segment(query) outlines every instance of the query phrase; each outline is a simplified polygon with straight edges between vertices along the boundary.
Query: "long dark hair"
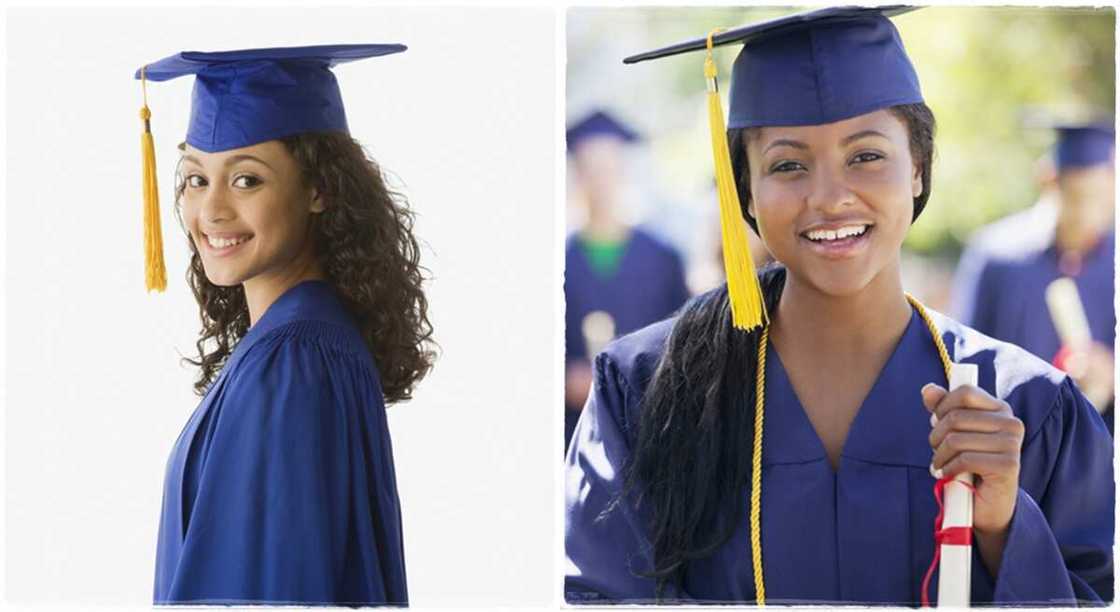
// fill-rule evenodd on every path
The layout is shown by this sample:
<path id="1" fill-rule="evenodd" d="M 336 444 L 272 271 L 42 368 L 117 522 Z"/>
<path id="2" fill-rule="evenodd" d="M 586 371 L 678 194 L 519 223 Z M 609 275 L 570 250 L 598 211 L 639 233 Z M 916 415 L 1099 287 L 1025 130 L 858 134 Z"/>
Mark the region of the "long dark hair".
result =
<path id="1" fill-rule="evenodd" d="M 728 293 L 725 285 L 691 300 L 682 310 L 666 342 L 666 348 L 642 398 L 637 436 L 625 477 L 624 495 L 648 511 L 654 565 L 646 575 L 656 580 L 657 597 L 662 598 L 667 585 L 681 587 L 690 561 L 706 558 L 727 542 L 744 517 L 750 486 L 755 405 L 754 375 L 761 330 L 742 332 L 732 328 Z M 914 200 L 915 219 L 929 199 L 935 123 L 931 110 L 922 103 L 889 108 L 908 127 L 911 153 L 922 172 L 922 194 Z M 754 134 L 751 128 L 728 130 L 731 157 L 744 218 L 758 231 L 746 208 L 750 201 L 750 175 L 745 145 Z M 759 276 L 767 312 L 774 313 L 785 285 L 786 269 L 776 264 L 761 271 Z"/>
<path id="2" fill-rule="evenodd" d="M 419 263 L 420 247 L 412 232 L 413 215 L 404 196 L 391 190 L 384 181 L 381 168 L 350 135 L 341 132 L 304 133 L 280 139 L 299 166 L 304 182 L 318 190 L 327 203 L 325 211 L 313 217 L 312 229 L 316 255 L 328 281 L 353 316 L 378 367 L 385 401 L 391 403 L 409 399 L 414 385 L 429 371 L 435 354 L 423 285 L 426 271 Z M 249 327 L 249 316 L 243 286 L 217 286 L 207 279 L 197 247 L 188 236 L 192 254 L 186 277 L 198 303 L 202 327 L 196 345 L 199 358 L 183 360 L 201 369 L 195 385 L 196 394 L 203 395 Z M 176 211 L 185 186 L 180 175 L 176 193 Z"/>

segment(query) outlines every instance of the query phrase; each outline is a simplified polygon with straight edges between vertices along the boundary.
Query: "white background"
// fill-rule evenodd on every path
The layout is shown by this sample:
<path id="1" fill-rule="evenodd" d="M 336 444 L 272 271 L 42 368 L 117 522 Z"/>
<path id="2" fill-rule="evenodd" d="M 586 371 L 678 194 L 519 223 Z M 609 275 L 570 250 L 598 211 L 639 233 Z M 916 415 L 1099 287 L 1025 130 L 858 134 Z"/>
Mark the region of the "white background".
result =
<path id="1" fill-rule="evenodd" d="M 423 261 L 431 270 L 430 313 L 443 354 L 411 402 L 388 409 L 402 503 L 410 596 L 414 606 L 552 605 L 559 580 L 555 533 L 560 409 L 556 206 L 556 13 L 550 9 L 467 8 L 128 8 L 13 9 L 8 12 L 6 102 L 6 592 L 8 602 L 150 603 L 163 472 L 171 446 L 197 402 L 191 388 L 196 373 L 178 359 L 191 354 L 199 325 L 196 305 L 183 279 L 188 251 L 170 208 L 177 144 L 185 137 L 192 77 L 148 85 L 158 163 L 169 285 L 166 294 L 144 292 L 141 230 L 139 82 L 131 80 L 135 68 L 179 51 L 365 42 L 405 43 L 407 53 L 337 67 L 352 132 L 381 164 L 398 177 L 418 215 L 416 233 L 428 244 Z"/>

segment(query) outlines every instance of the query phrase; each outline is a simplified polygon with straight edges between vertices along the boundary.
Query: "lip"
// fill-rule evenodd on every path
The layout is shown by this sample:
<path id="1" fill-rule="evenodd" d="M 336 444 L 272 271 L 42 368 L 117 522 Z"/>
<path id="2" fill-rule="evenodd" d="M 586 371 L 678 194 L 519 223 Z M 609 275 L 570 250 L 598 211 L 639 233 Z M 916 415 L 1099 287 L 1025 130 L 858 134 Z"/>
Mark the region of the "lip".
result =
<path id="1" fill-rule="evenodd" d="M 211 256 L 216 257 L 225 257 L 234 254 L 251 241 L 255 237 L 251 234 L 230 232 L 222 232 L 220 233 L 201 233 L 202 238 L 201 242 L 205 251 Z M 248 236 L 248 238 L 242 242 L 228 247 L 216 248 L 211 245 L 208 239 L 210 237 L 221 239 L 233 239 Z"/>
<path id="2" fill-rule="evenodd" d="M 825 224 L 819 224 L 811 226 L 798 234 L 798 239 L 814 253 L 824 258 L 836 260 L 856 257 L 866 251 L 875 228 L 874 224 L 864 221 L 848 221 L 838 223 L 832 222 Z M 823 242 L 816 242 L 808 238 L 806 234 L 813 231 L 822 230 L 830 230 L 834 231 L 840 228 L 852 225 L 866 225 L 867 229 L 863 234 L 838 240 Z"/>

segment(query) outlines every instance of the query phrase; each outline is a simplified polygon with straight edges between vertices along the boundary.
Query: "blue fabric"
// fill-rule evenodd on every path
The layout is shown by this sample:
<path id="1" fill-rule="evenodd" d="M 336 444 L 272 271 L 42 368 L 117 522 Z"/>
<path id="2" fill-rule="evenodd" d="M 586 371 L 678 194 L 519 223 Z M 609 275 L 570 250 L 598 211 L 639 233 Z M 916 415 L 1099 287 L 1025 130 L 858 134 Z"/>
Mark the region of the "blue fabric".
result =
<path id="1" fill-rule="evenodd" d="M 579 235 L 572 235 L 567 241 L 565 261 L 565 361 L 590 360 L 582 330 L 584 318 L 593 311 L 604 311 L 614 320 L 616 336 L 624 335 L 671 315 L 689 298 L 682 259 L 676 250 L 641 229 L 631 230 L 615 275 L 607 279 L 595 273 L 581 247 Z M 580 406 L 566 406 L 565 444 L 569 440 L 577 419 Z"/>
<path id="2" fill-rule="evenodd" d="M 729 128 L 826 124 L 896 105 L 923 102 L 917 75 L 906 53 L 898 32 L 890 19 L 876 12 L 868 12 L 857 17 L 808 20 L 806 24 L 769 33 L 763 38 L 746 44 L 733 65 L 730 94 Z"/>
<path id="3" fill-rule="evenodd" d="M 1113 163 L 1115 132 L 1113 125 L 1088 125 L 1090 126 L 1058 127 L 1058 140 L 1055 149 L 1055 162 L 1059 173 L 1080 168 Z"/>
<path id="4" fill-rule="evenodd" d="M 898 32 L 888 17 L 913 9 L 901 6 L 867 7 L 848 7 L 816 9 L 748 25 L 715 35 L 713 45 L 740 43 L 743 47 L 732 68 L 728 128 L 826 124 L 896 105 L 923 102 L 917 74 L 906 53 Z M 630 63 L 706 49 L 707 41 L 701 38 L 629 57 L 623 62 Z"/>
<path id="5" fill-rule="evenodd" d="M 1045 300 L 1045 290 L 1050 283 L 1064 276 L 1060 268 L 1060 255 L 1056 247 L 1052 245 L 1020 256 L 994 259 L 985 263 L 977 278 L 971 325 L 983 333 L 1017 345 L 1052 363 L 1062 346 Z M 1114 346 L 1116 321 L 1113 299 L 1115 292 L 1115 233 L 1108 233 L 1083 259 L 1080 273 L 1073 278 L 1085 310 L 1092 338 L 1108 347 Z M 1111 433 L 1114 428 L 1114 404 L 1098 407 Z"/>
<path id="6" fill-rule="evenodd" d="M 591 137 L 602 136 L 612 136 L 624 142 L 634 142 L 639 138 L 636 132 L 609 113 L 602 110 L 597 110 L 569 126 L 566 133 L 567 148 L 569 152 L 575 150 L 581 142 Z"/>
<path id="7" fill-rule="evenodd" d="M 340 63 L 402 52 L 407 48 L 397 43 L 274 48 L 218 52 L 185 51 L 158 61 L 136 71 L 135 78 L 141 78 L 141 69 L 148 80 L 162 81 L 192 74 L 196 74 L 186 143 L 205 152 L 225 151 L 306 132 L 333 131 L 349 132 L 337 79 L 330 68 Z"/>
<path id="8" fill-rule="evenodd" d="M 822 445 L 796 395 L 776 351 L 769 349 L 762 468 L 762 532 L 764 572 L 768 603 L 885 603 L 918 606 L 922 578 L 934 553 L 933 522 L 937 511 L 930 474 L 929 417 L 920 400 L 920 387 L 931 381 L 945 384 L 943 369 L 928 331 L 916 313 L 853 422 L 836 471 L 831 468 Z M 1112 443 L 1099 416 L 1065 375 L 1017 347 L 992 340 L 934 311 L 933 316 L 954 361 L 978 364 L 980 387 L 1008 402 L 1026 427 L 1019 495 L 998 577 L 989 576 L 974 547 L 972 602 L 1064 604 L 1112 599 L 1113 498 Z M 664 349 L 673 320 L 665 320 L 615 342 L 596 358 L 594 390 L 581 418 L 566 459 L 566 597 L 572 602 L 653 600 L 654 581 L 634 575 L 651 567 L 645 516 L 628 499 L 605 515 L 606 506 L 618 495 L 635 438 L 640 400 Z M 683 590 L 670 595 L 686 601 L 741 603 L 755 600 L 745 496 L 743 518 L 731 539 L 706 558 L 694 561 L 687 567 Z"/>
<path id="9" fill-rule="evenodd" d="M 1059 206 L 1056 196 L 1048 194 L 1043 196 L 1031 207 L 1000 219 L 975 231 L 971 236 L 956 265 L 952 290 L 952 305 L 949 314 L 963 323 L 976 327 L 973 323 L 980 275 L 991 260 L 1004 260 L 1021 258 L 1041 251 L 1053 242 Z"/>
<path id="10" fill-rule="evenodd" d="M 581 247 L 578 233 L 569 237 L 566 248 L 564 285 L 566 312 L 566 361 L 577 359 L 589 359 L 581 328 L 584 317 L 592 311 L 605 311 L 614 319 L 616 336 L 624 335 L 669 316 L 679 308 L 689 297 L 682 258 L 675 249 L 642 229 L 634 228 L 630 233 L 615 274 L 608 278 L 595 273 Z"/>
<path id="11" fill-rule="evenodd" d="M 1061 347 L 1061 341 L 1054 326 L 1045 301 L 1045 288 L 1063 275 L 1059 267 L 1060 255 L 1056 247 L 1050 246 L 1019 257 L 994 259 L 988 262 L 979 276 L 972 325 L 975 329 L 998 339 L 1015 344 L 1048 361 L 1052 361 Z M 1115 235 L 1109 232 L 1084 258 L 1080 273 L 1073 278 L 1083 303 L 1093 339 L 1109 347 L 1114 345 L 1116 321 L 1113 300 L 1115 289 Z"/>
<path id="12" fill-rule="evenodd" d="M 242 339 L 177 440 L 167 464 L 157 553 L 154 603 L 408 604 L 400 512 L 390 440 L 377 368 L 357 328 L 328 284 L 315 281 L 299 284 L 280 297 Z"/>

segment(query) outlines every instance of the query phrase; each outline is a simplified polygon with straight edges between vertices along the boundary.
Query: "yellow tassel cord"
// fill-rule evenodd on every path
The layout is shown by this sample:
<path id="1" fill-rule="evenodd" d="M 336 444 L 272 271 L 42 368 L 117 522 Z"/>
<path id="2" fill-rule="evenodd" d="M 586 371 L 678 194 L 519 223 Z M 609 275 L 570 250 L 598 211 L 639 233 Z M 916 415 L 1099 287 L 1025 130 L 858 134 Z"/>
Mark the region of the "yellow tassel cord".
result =
<path id="1" fill-rule="evenodd" d="M 150 126 L 151 113 L 147 104 L 145 72 L 141 68 L 141 77 L 144 103 L 139 115 L 144 124 L 144 131 L 141 138 L 142 160 L 142 187 L 144 203 L 144 238 L 146 287 L 149 292 L 153 290 L 161 292 L 166 289 L 166 272 L 164 260 L 155 161 L 155 148 Z"/>
<path id="2" fill-rule="evenodd" d="M 907 292 L 906 297 L 910 303 L 918 312 L 927 326 L 932 336 L 945 372 L 947 387 L 949 382 L 952 366 L 952 362 L 950 358 L 946 347 L 938 329 L 921 303 Z"/>
<path id="3" fill-rule="evenodd" d="M 760 512 L 762 483 L 761 468 L 765 395 L 765 373 L 769 326 L 765 325 L 762 329 L 759 345 L 756 378 L 755 429 L 753 443 L 749 525 L 754 581 L 758 606 L 765 606 L 765 590 L 762 563 L 761 528 Z M 948 352 L 939 330 L 921 303 L 907 292 L 906 298 L 923 319 L 932 336 L 945 372 L 947 385 L 952 365 Z"/>
<path id="4" fill-rule="evenodd" d="M 716 180 L 720 206 L 723 256 L 730 300 L 733 326 L 738 329 L 748 331 L 764 324 L 767 319 L 760 286 L 748 242 L 728 149 L 726 130 L 717 82 L 717 69 L 712 56 L 712 38 L 718 29 L 709 33 L 707 40 L 707 54 L 703 70 L 707 81 L 707 102 Z"/>
<path id="5" fill-rule="evenodd" d="M 756 373 L 756 398 L 752 465 L 750 509 L 750 532 L 754 581 L 756 589 L 757 605 L 761 606 L 765 605 L 765 591 L 762 562 L 760 507 L 762 482 L 761 476 L 762 443 L 765 396 L 765 371 L 769 326 L 765 325 L 762 329 L 758 352 L 758 363 Z"/>

